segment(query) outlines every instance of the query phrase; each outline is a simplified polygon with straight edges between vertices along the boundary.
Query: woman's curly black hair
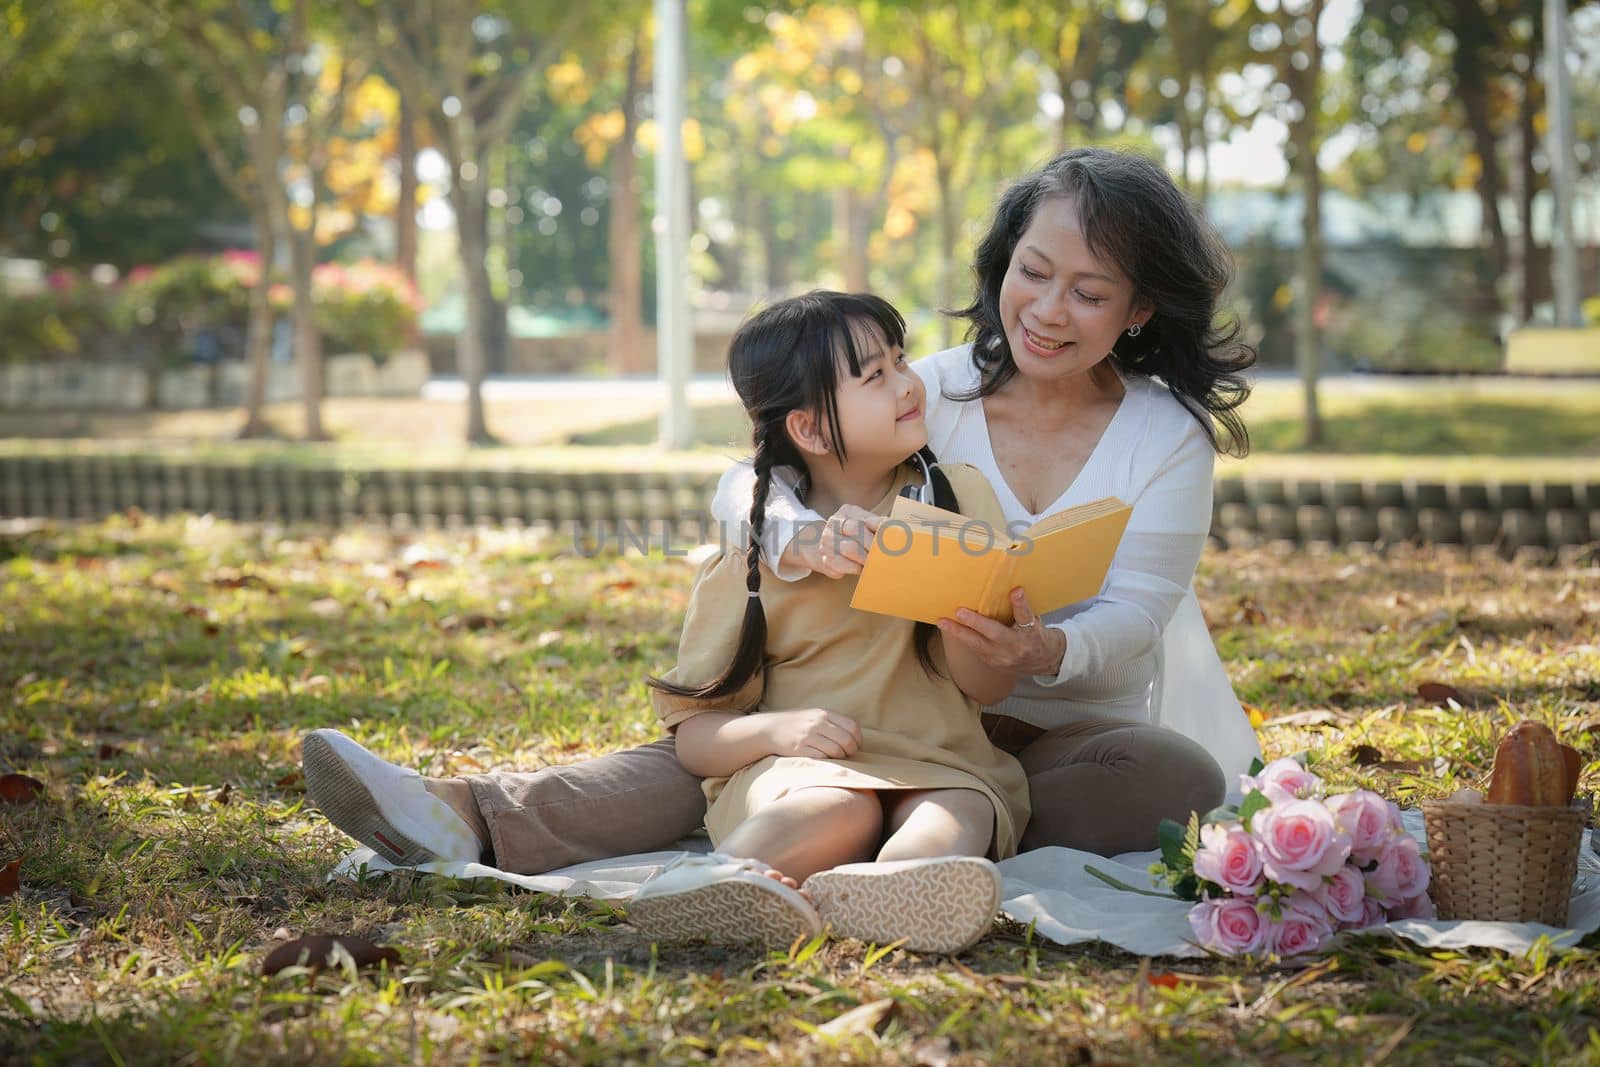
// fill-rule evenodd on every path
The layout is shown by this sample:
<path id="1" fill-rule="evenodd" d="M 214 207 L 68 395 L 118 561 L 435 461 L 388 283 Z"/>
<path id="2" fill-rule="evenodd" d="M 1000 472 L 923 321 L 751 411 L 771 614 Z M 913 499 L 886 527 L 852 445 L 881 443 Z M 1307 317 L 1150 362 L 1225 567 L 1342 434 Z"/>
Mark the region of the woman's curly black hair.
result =
<path id="1" fill-rule="evenodd" d="M 999 200 L 992 224 L 978 246 L 974 261 L 977 289 L 972 303 L 951 313 L 966 320 L 980 383 L 975 391 L 951 399 L 971 400 L 992 394 L 1018 372 L 1000 315 L 1000 292 L 1018 243 L 1040 204 L 1056 196 L 1071 199 L 1088 246 L 1095 255 L 1115 264 L 1134 285 L 1136 303 L 1149 302 L 1155 312 L 1136 338 L 1122 334 L 1109 358 L 1124 374 L 1158 377 L 1201 424 L 1217 451 L 1243 457 L 1249 450 L 1248 433 L 1237 411 L 1251 390 L 1242 372 L 1255 364 L 1256 352 L 1240 339 L 1237 318 L 1218 316 L 1218 303 L 1232 276 L 1232 257 L 1215 230 L 1160 166 L 1135 153 L 1097 148 L 1076 148 L 1064 152 L 1010 186 Z"/>

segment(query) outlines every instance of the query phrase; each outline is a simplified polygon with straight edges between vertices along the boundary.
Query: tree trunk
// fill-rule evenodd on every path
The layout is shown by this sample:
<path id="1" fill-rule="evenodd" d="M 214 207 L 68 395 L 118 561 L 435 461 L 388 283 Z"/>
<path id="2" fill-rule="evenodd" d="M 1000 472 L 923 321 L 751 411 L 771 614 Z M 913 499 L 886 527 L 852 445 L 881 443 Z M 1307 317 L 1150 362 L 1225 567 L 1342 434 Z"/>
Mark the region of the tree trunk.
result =
<path id="1" fill-rule="evenodd" d="M 1302 91 L 1295 94 L 1303 108 L 1301 118 L 1290 126 L 1304 199 L 1302 244 L 1297 254 L 1297 288 L 1294 319 L 1296 360 L 1302 383 L 1304 410 L 1304 442 L 1307 449 L 1322 445 L 1324 438 L 1318 395 L 1321 339 L 1316 320 L 1322 271 L 1322 241 L 1320 211 L 1321 180 L 1317 154 L 1320 99 L 1321 48 L 1315 37 L 1323 9 L 1322 0 L 1313 0 L 1310 21 L 1312 29 L 1306 45 L 1310 59 L 1309 67 L 1295 79 Z"/>
<path id="2" fill-rule="evenodd" d="M 276 256 L 276 231 L 265 209 L 259 207 L 251 212 L 261 267 L 257 283 L 250 293 L 246 335 L 245 358 L 249 370 L 245 406 L 245 421 L 237 433 L 240 438 L 264 437 L 271 431 L 264 415 L 270 358 L 273 317 L 270 300 L 271 273 Z"/>
<path id="3" fill-rule="evenodd" d="M 1490 246 L 1491 260 L 1485 273 L 1486 288 L 1492 288 L 1493 282 L 1506 272 L 1509 259 L 1508 244 L 1499 209 L 1499 196 L 1502 184 L 1499 168 L 1498 147 L 1489 112 L 1488 81 L 1492 74 L 1488 51 L 1493 47 L 1493 29 L 1477 0 L 1455 0 L 1457 44 L 1452 59 L 1457 92 L 1463 105 L 1481 166 L 1477 184 L 1482 216 L 1482 231 Z"/>
<path id="4" fill-rule="evenodd" d="M 457 177 L 451 196 L 457 219 L 459 251 L 465 286 L 466 321 L 458 337 L 457 352 L 458 371 L 468 387 L 466 439 L 470 445 L 491 444 L 495 441 L 488 429 L 482 393 L 487 357 L 486 344 L 492 329 L 490 318 L 497 303 L 492 294 L 487 263 L 487 201 L 485 184 L 481 171 L 470 181 L 460 177 L 462 167 L 456 166 Z"/>
<path id="5" fill-rule="evenodd" d="M 314 231 L 292 227 L 289 237 L 293 299 L 292 321 L 295 358 L 300 368 L 305 414 L 304 436 L 306 440 L 319 441 L 328 439 L 322 420 L 322 403 L 325 391 L 325 375 L 321 340 L 316 327 L 312 286 L 312 272 L 315 262 Z"/>
<path id="6" fill-rule="evenodd" d="M 643 319 L 643 246 L 638 189 L 638 160 L 634 150 L 638 126 L 637 109 L 640 86 L 640 52 L 644 42 L 636 35 L 630 48 L 622 104 L 624 127 L 620 141 L 613 147 L 611 160 L 608 247 L 608 301 L 611 323 L 607 361 L 614 374 L 647 374 L 654 365 L 653 352 L 647 343 Z"/>
<path id="7" fill-rule="evenodd" d="M 1536 103 L 1538 59 L 1535 46 L 1531 51 L 1529 73 L 1523 78 L 1521 98 L 1519 105 L 1517 166 L 1513 173 L 1518 210 L 1519 236 L 1513 248 L 1512 270 L 1515 284 L 1515 316 L 1518 324 L 1528 324 L 1533 318 L 1537 290 L 1534 280 L 1534 267 L 1536 248 L 1533 235 L 1533 202 L 1537 187 L 1537 176 L 1534 167 L 1534 156 L 1537 146 L 1534 122 Z"/>
<path id="8" fill-rule="evenodd" d="M 415 103 L 402 78 L 399 96 L 400 107 L 399 112 L 398 149 L 400 170 L 398 199 L 395 209 L 396 241 L 396 265 L 412 282 L 416 283 L 417 249 L 417 203 L 418 181 L 416 167 L 417 149 Z"/>
<path id="9" fill-rule="evenodd" d="M 939 252 L 937 301 L 940 311 L 955 307 L 955 265 L 954 260 L 958 226 L 948 165 L 941 159 L 935 167 L 938 196 L 937 211 Z M 954 321 L 942 313 L 939 317 L 941 349 L 948 349 L 953 345 Z"/>

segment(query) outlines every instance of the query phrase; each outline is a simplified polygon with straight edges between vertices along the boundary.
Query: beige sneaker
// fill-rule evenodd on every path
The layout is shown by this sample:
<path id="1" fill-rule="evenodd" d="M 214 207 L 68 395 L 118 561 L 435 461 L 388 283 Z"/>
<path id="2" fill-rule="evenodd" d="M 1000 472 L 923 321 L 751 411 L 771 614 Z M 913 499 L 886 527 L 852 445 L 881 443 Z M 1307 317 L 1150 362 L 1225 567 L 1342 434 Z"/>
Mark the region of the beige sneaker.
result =
<path id="1" fill-rule="evenodd" d="M 927 953 L 956 954 L 975 944 L 991 927 L 1001 901 L 1001 876 L 993 863 L 981 857 L 949 856 L 933 858 L 845 865 L 811 875 L 803 887 L 834 936 L 884 944 L 904 938 L 909 950 Z"/>
<path id="2" fill-rule="evenodd" d="M 776 947 L 787 947 L 800 937 L 813 938 L 822 931 L 821 921 L 812 905 L 797 891 L 766 875 L 767 867 L 758 861 L 716 854 L 689 854 L 673 861 L 640 887 L 626 907 L 629 920 L 643 933 L 657 941 L 699 940 L 723 944 L 757 942 Z"/>

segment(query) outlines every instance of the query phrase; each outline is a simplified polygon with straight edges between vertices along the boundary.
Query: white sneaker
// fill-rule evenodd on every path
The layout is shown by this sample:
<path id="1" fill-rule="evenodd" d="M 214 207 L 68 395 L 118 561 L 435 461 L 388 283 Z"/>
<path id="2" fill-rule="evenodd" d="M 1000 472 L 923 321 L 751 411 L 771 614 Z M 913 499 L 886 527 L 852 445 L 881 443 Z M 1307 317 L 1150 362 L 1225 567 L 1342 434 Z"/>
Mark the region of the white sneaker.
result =
<path id="1" fill-rule="evenodd" d="M 383 760 L 340 731 L 320 728 L 302 739 L 302 766 L 308 793 L 327 818 L 343 832 L 399 866 L 414 866 L 439 860 L 477 862 L 482 858 L 482 846 L 472 828 L 442 800 L 428 792 L 419 773 Z"/>
<path id="2" fill-rule="evenodd" d="M 884 944 L 904 938 L 909 950 L 926 953 L 955 954 L 975 944 L 991 927 L 1001 900 L 1001 876 L 994 864 L 985 858 L 969 856 L 948 856 L 922 859 L 848 864 L 813 874 L 803 885 L 834 936 Z"/>
<path id="3" fill-rule="evenodd" d="M 769 868 L 758 861 L 713 853 L 708 855 L 688 854 L 673 861 L 640 887 L 626 908 L 630 921 L 654 940 L 703 940 L 715 943 L 759 942 L 773 946 L 788 946 L 800 937 L 815 938 L 823 926 L 816 910 L 799 892 L 764 874 Z"/>

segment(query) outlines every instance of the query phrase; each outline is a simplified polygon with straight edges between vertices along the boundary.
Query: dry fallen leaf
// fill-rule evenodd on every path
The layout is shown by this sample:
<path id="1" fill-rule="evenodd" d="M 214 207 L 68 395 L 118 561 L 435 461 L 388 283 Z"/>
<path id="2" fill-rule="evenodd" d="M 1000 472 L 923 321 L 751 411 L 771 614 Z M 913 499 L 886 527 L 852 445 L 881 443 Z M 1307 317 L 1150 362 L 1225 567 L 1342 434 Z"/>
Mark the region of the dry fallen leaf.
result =
<path id="1" fill-rule="evenodd" d="M 860 1034 L 873 1033 L 891 1017 L 896 1007 L 896 1002 L 891 998 L 882 998 L 858 1006 L 845 1012 L 819 1027 L 818 1031 L 831 1037 L 837 1037 L 849 1034 Z"/>
<path id="2" fill-rule="evenodd" d="M 1363 743 L 1354 746 L 1351 752 L 1353 764 L 1357 766 L 1369 766 L 1377 764 L 1383 761 L 1383 753 L 1373 745 Z"/>
<path id="3" fill-rule="evenodd" d="M 289 967 L 305 966 L 315 973 L 334 964 L 337 949 L 343 949 L 351 958 L 357 967 L 366 967 L 385 962 L 396 964 L 400 963 L 399 953 L 391 947 L 376 945 L 364 939 L 349 935 L 309 935 L 288 942 L 275 948 L 263 961 L 262 975 L 271 976 Z"/>
<path id="4" fill-rule="evenodd" d="M 15 805 L 22 805 L 32 803 L 43 795 L 45 788 L 42 782 L 29 776 L 15 773 L 8 773 L 0 777 L 0 802 Z"/>
<path id="5" fill-rule="evenodd" d="M 21 859 L 20 857 L 0 868 L 0 898 L 12 896 L 20 890 L 20 871 Z"/>
<path id="6" fill-rule="evenodd" d="M 948 1034 L 939 1036 L 924 1038 L 916 1043 L 911 1050 L 913 1063 L 918 1067 L 949 1067 L 961 1050 L 959 1046 Z"/>
<path id="7" fill-rule="evenodd" d="M 1442 705 L 1452 700 L 1463 706 L 1468 706 L 1471 702 L 1459 689 L 1447 683 L 1431 681 L 1422 683 L 1418 686 L 1417 693 L 1420 698 L 1437 705 Z"/>
<path id="8" fill-rule="evenodd" d="M 313 601 L 308 605 L 308 609 L 312 614 L 325 619 L 333 619 L 341 617 L 345 612 L 344 606 L 338 599 L 331 597 L 323 597 Z"/>

